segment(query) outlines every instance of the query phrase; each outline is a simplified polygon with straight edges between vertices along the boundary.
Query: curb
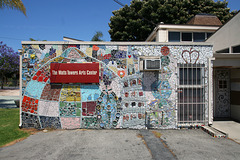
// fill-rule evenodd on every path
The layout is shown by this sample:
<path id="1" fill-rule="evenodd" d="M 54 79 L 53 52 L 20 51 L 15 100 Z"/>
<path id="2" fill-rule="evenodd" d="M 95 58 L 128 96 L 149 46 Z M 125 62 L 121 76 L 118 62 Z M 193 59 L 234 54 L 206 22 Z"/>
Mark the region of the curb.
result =
<path id="1" fill-rule="evenodd" d="M 213 127 L 207 126 L 202 126 L 202 130 L 211 135 L 211 136 L 215 138 L 219 138 L 223 137 L 224 138 L 228 138 L 228 134 L 217 129 Z"/>

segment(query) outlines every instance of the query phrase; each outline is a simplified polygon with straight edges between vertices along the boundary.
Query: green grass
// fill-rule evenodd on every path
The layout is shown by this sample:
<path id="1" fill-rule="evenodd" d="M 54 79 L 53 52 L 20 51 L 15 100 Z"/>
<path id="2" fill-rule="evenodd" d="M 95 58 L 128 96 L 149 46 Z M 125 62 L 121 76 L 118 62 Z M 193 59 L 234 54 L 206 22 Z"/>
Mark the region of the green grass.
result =
<path id="1" fill-rule="evenodd" d="M 29 136 L 29 133 L 24 131 L 20 130 L 18 124 L 19 126 L 19 109 L 0 109 L 0 147 L 6 144 L 15 140 Z"/>

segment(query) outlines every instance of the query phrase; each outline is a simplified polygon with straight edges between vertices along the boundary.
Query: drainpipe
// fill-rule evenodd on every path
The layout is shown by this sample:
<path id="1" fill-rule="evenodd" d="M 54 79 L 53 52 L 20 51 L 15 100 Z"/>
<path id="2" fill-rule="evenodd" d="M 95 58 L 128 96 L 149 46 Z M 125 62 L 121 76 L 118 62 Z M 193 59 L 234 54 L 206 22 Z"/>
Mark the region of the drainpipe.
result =
<path id="1" fill-rule="evenodd" d="M 208 125 L 212 125 L 213 121 L 213 104 L 212 106 L 213 102 L 213 82 L 212 67 L 212 61 L 216 60 L 215 59 L 215 57 L 211 57 L 213 58 L 209 58 L 208 61 L 208 83 L 209 81 L 208 86 Z"/>
<path id="2" fill-rule="evenodd" d="M 19 69 L 19 89 L 20 87 L 19 92 L 19 109 L 20 113 L 19 111 L 20 116 L 20 119 L 19 128 L 22 128 L 22 105 L 21 107 L 22 103 L 22 51 L 20 48 L 18 51 L 20 54 L 19 59 L 20 63 L 18 64 L 20 64 Z"/>

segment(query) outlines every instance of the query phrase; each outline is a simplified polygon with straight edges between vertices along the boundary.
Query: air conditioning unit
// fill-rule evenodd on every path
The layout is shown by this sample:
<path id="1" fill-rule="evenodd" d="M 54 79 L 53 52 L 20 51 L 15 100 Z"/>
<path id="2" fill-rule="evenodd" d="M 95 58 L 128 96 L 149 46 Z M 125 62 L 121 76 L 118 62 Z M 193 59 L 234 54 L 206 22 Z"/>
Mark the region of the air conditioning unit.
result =
<path id="1" fill-rule="evenodd" d="M 143 71 L 153 71 L 160 70 L 161 68 L 161 59 L 144 59 L 140 60 L 140 70 Z"/>

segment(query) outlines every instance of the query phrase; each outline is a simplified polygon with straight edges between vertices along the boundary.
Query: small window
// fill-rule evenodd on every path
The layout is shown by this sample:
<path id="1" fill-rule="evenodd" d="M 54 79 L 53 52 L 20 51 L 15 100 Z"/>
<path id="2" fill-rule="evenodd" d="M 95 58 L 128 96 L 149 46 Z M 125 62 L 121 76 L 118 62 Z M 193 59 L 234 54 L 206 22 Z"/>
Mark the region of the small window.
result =
<path id="1" fill-rule="evenodd" d="M 229 53 L 229 48 L 227 48 L 225 49 L 216 51 L 216 53 Z"/>
<path id="2" fill-rule="evenodd" d="M 208 38 L 214 33 L 210 32 L 208 33 L 207 34 L 207 38 Z"/>
<path id="3" fill-rule="evenodd" d="M 232 53 L 240 53 L 240 45 L 232 47 Z"/>
<path id="4" fill-rule="evenodd" d="M 227 87 L 227 81 L 225 80 L 219 80 L 219 89 L 226 89 Z"/>
<path id="5" fill-rule="evenodd" d="M 180 42 L 180 32 L 169 32 L 169 38 L 168 36 L 169 42 Z"/>
<path id="6" fill-rule="evenodd" d="M 205 33 L 203 32 L 198 32 L 200 33 L 196 32 L 194 33 L 193 34 L 193 41 L 196 42 L 204 42 L 205 40 Z"/>
<path id="7" fill-rule="evenodd" d="M 188 32 L 183 32 L 182 35 L 182 41 L 192 41 L 192 33 Z"/>

